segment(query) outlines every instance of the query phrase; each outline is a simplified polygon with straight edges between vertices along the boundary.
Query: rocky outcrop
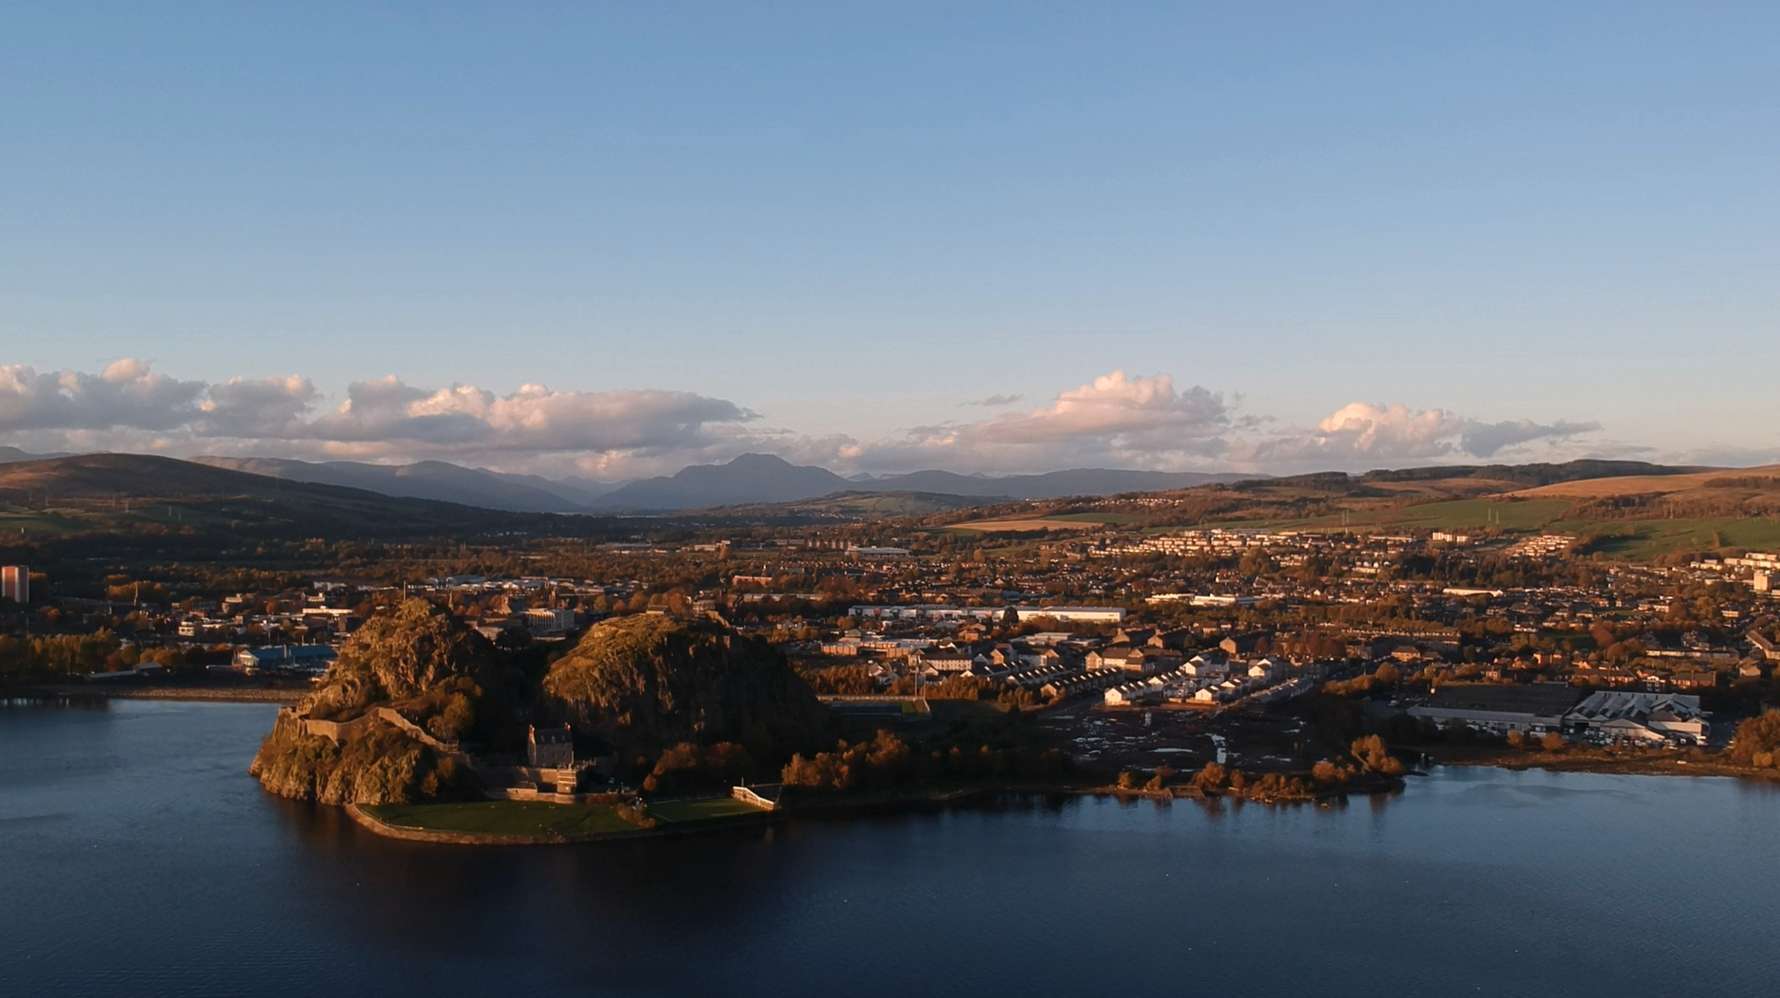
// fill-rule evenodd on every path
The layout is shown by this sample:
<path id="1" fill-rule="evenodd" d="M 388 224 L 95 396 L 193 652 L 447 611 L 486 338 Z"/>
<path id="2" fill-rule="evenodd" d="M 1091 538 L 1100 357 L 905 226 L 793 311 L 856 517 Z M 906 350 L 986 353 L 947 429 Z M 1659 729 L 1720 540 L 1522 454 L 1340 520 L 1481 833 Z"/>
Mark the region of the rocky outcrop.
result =
<path id="1" fill-rule="evenodd" d="M 374 804 L 409 803 L 459 793 L 470 776 L 457 757 L 440 753 L 373 715 L 345 728 L 346 736 L 337 741 L 323 734 L 308 734 L 302 716 L 288 711 L 281 713 L 249 768 L 267 790 L 284 797 L 334 804 Z"/>
<path id="2" fill-rule="evenodd" d="M 625 756 L 658 754 L 663 748 L 683 742 L 705 744 L 726 741 L 743 743 L 757 758 L 775 758 L 823 739 L 828 715 L 809 688 L 770 644 L 737 633 L 716 622 L 646 614 L 605 621 L 593 627 L 571 652 L 553 664 L 544 681 L 544 691 L 555 709 L 580 732 L 598 735 Z"/>

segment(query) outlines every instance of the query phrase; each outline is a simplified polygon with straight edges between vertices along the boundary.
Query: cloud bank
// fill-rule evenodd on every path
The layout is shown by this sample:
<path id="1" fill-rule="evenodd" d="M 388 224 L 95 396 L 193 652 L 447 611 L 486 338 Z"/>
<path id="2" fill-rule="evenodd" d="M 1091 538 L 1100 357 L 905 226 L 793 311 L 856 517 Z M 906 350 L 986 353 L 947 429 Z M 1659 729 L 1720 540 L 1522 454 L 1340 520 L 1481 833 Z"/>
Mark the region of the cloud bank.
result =
<path id="1" fill-rule="evenodd" d="M 595 461 L 690 452 L 720 446 L 726 438 L 723 428 L 743 425 L 757 416 L 732 401 L 685 392 L 650 390 L 599 392 L 556 391 L 533 383 L 504 396 L 469 384 L 432 388 L 412 386 L 393 376 L 350 384 L 344 400 L 330 408 L 310 379 L 297 375 L 263 379 L 235 378 L 211 384 L 168 378 L 136 359 L 113 362 L 99 376 L 72 371 L 40 372 L 23 365 L 0 366 L 0 433 L 43 449 L 124 449 L 192 453 L 214 448 L 279 456 L 405 460 L 432 457 L 500 464 L 550 454 Z"/>
<path id="2" fill-rule="evenodd" d="M 414 386 L 393 375 L 351 383 L 341 397 L 330 398 L 303 375 L 208 382 L 170 377 L 128 357 L 93 373 L 0 365 L 0 440 L 31 450 L 142 450 L 176 454 L 223 453 L 396 462 L 435 458 L 506 469 L 617 478 L 676 471 L 681 466 L 763 450 L 845 471 L 897 472 L 931 467 L 968 472 L 1017 472 L 1093 466 L 1176 470 L 1209 469 L 1254 471 L 1355 470 L 1396 464 L 1537 455 L 1550 458 L 1600 426 L 1588 421 L 1480 420 L 1442 408 L 1417 409 L 1398 403 L 1350 402 L 1312 426 L 1292 429 L 1240 411 L 1240 399 L 1196 384 L 1180 387 L 1171 375 L 1111 371 L 1058 393 L 1042 406 L 1018 407 L 1022 394 L 998 394 L 960 404 L 1004 410 L 980 418 L 919 425 L 873 440 L 764 426 L 758 412 L 732 400 L 673 390 L 567 391 L 530 383 L 504 395 L 475 385 Z"/>
<path id="3" fill-rule="evenodd" d="M 1447 409 L 1414 409 L 1399 403 L 1350 402 L 1331 413 L 1311 429 L 1280 434 L 1254 442 L 1244 457 L 1254 465 L 1343 469 L 1383 466 L 1392 462 L 1439 461 L 1451 458 L 1494 459 L 1499 453 L 1537 442 L 1558 443 L 1602 429 L 1598 423 L 1562 420 L 1544 425 L 1527 419 L 1491 422 L 1465 418 Z"/>

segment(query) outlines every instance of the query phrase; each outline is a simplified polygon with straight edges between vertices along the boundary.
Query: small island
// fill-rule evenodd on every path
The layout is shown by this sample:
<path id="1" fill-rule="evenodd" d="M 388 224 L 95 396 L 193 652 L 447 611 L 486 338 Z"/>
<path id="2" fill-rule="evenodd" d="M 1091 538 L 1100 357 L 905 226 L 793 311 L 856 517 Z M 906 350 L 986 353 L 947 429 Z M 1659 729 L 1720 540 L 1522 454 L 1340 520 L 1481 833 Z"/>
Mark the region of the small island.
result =
<path id="1" fill-rule="evenodd" d="M 799 750 L 823 744 L 830 733 L 828 711 L 772 648 L 712 621 L 643 614 L 601 622 L 556 660 L 499 649 L 444 609 L 422 600 L 408 600 L 370 619 L 347 643 L 312 695 L 281 712 L 250 767 L 267 790 L 283 796 L 348 807 L 356 820 L 386 835 L 442 841 L 582 841 L 684 831 L 769 817 L 776 800 L 731 790 L 764 774 L 777 779 L 777 764 Z"/>
<path id="2" fill-rule="evenodd" d="M 312 694 L 281 711 L 249 768 L 270 793 L 346 808 L 357 823 L 392 838 L 463 844 L 569 843 L 685 834 L 771 822 L 792 814 L 860 812 L 946 806 L 994 792 L 1105 793 L 1126 796 L 1218 798 L 1279 802 L 1400 787 L 1403 767 L 1376 737 L 1354 744 L 1351 758 L 1302 773 L 1246 774 L 1213 761 L 1196 773 L 1081 770 L 1056 737 L 1016 704 L 957 700 L 829 709 L 775 647 L 713 618 L 646 613 L 605 619 L 556 656 L 497 647 L 439 605 L 413 598 L 378 613 L 351 636 Z M 896 730 L 910 712 L 920 723 Z"/>

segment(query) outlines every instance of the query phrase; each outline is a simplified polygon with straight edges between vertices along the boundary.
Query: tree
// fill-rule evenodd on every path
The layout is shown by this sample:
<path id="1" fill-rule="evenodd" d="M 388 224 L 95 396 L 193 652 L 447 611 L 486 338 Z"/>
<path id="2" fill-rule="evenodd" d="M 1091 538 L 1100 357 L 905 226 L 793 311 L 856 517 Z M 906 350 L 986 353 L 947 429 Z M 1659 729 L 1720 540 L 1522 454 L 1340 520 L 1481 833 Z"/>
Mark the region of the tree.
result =
<path id="1" fill-rule="evenodd" d="M 1192 786 L 1203 792 L 1211 792 L 1222 789 L 1228 782 L 1228 774 L 1225 766 L 1213 761 L 1208 763 L 1192 778 Z"/>
<path id="2" fill-rule="evenodd" d="M 1541 738 L 1540 745 L 1546 752 L 1556 752 L 1562 749 L 1565 743 L 1563 736 L 1556 731 L 1545 733 Z"/>
<path id="3" fill-rule="evenodd" d="M 1401 776 L 1406 770 L 1401 761 L 1390 755 L 1383 739 L 1375 733 L 1353 740 L 1350 751 L 1366 770 L 1383 775 L 1393 777 Z"/>
<path id="4" fill-rule="evenodd" d="M 1745 720 L 1739 723 L 1729 747 L 1729 756 L 1733 762 L 1743 765 L 1758 765 L 1757 758 L 1764 753 L 1769 755 L 1770 760 L 1780 755 L 1780 709 L 1767 709 L 1762 714 Z"/>

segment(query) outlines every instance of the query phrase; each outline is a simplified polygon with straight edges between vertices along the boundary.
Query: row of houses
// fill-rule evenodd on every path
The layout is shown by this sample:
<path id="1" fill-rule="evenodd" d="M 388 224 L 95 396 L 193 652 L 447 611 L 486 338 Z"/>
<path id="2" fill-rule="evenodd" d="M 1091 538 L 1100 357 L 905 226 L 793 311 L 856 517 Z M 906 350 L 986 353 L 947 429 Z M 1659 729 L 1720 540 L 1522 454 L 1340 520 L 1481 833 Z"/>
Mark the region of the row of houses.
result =
<path id="1" fill-rule="evenodd" d="M 1069 623 L 1117 624 L 1124 621 L 1127 611 L 1119 607 L 1093 606 L 1051 606 L 1017 605 L 997 607 L 963 607 L 946 604 L 914 604 L 910 605 L 855 605 L 848 611 L 854 617 L 899 620 L 952 620 L 968 618 L 987 621 L 1005 620 L 1011 615 L 1018 622 L 1049 619 Z"/>
<path id="2" fill-rule="evenodd" d="M 1128 706 L 1169 702 L 1208 705 L 1232 702 L 1287 682 L 1303 680 L 1307 683 L 1322 672 L 1321 666 L 1312 665 L 1296 668 L 1284 660 L 1264 658 L 1249 662 L 1232 661 L 1201 655 L 1173 670 L 1118 684 L 1106 690 L 1103 699 L 1108 706 Z"/>

